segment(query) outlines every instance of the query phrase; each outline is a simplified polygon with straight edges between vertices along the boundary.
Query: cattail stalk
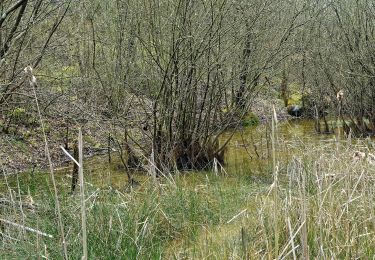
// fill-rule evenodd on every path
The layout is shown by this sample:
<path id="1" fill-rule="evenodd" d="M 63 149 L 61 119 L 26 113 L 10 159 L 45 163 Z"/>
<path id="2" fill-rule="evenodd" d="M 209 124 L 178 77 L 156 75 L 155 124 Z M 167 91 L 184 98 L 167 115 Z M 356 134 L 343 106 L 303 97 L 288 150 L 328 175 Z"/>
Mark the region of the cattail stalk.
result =
<path id="1" fill-rule="evenodd" d="M 88 255 L 87 246 L 87 236 L 86 221 L 86 217 L 85 196 L 84 186 L 83 171 L 83 144 L 82 131 L 80 127 L 79 129 L 78 143 L 79 155 L 79 176 L 80 186 L 81 204 L 82 224 L 82 237 L 83 253 L 82 260 L 87 260 Z"/>

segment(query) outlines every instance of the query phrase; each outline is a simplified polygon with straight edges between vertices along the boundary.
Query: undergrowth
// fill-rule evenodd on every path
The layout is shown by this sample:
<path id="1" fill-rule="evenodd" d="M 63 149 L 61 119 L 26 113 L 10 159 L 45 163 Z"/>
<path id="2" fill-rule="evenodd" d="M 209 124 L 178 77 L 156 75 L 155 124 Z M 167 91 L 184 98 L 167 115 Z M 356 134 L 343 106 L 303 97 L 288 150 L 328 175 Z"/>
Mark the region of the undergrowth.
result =
<path id="1" fill-rule="evenodd" d="M 285 162 L 277 162 L 276 168 L 278 177 L 273 183 L 256 181 L 247 174 L 216 174 L 212 172 L 198 172 L 175 175 L 173 183 L 161 178 L 158 185 L 145 177 L 140 187 L 130 191 L 123 187 L 86 185 L 86 198 L 88 253 L 90 259 L 214 259 L 295 258 L 354 258 L 371 259 L 375 254 L 375 168 L 370 160 L 353 158 L 353 152 L 364 147 L 358 143 L 357 147 L 342 145 L 323 144 L 316 147 L 306 146 Z M 5 223 L 1 223 L 0 259 L 48 258 L 53 259 L 62 259 L 62 251 L 55 211 L 53 193 L 48 175 L 41 173 L 2 179 L 1 218 L 21 226 Z M 78 259 L 82 255 L 80 201 L 78 195 L 69 195 L 70 179 L 63 175 L 57 175 L 57 182 L 69 258 Z M 21 227 L 28 227 L 52 236 L 48 237 Z"/>

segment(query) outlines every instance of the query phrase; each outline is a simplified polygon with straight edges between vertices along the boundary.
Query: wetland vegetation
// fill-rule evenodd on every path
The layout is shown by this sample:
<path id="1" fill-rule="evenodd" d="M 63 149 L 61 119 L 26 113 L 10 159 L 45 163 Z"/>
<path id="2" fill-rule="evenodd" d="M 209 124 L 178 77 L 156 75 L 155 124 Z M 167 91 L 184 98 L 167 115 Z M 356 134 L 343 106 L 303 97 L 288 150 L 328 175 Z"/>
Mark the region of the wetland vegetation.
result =
<path id="1" fill-rule="evenodd" d="M 123 0 L 16 0 L 3 0 L 0 6 L 0 259 L 311 259 L 373 259 L 375 255 L 375 64 L 374 50 L 375 6 L 372 1 L 324 0 L 311 1 L 259 0 L 246 1 L 210 0 L 197 1 L 183 0 L 149 1 Z"/>

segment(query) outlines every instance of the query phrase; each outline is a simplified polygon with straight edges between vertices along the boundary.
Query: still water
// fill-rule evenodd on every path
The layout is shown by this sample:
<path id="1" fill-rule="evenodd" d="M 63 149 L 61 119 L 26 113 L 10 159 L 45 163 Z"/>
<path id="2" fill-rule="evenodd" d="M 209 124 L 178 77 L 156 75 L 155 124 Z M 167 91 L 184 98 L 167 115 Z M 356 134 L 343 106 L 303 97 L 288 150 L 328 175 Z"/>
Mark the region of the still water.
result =
<path id="1" fill-rule="evenodd" d="M 221 170 L 221 165 L 216 166 L 222 174 L 232 175 L 239 174 L 260 176 L 272 171 L 272 160 L 271 156 L 272 152 L 271 135 L 270 127 L 266 125 L 260 125 L 256 127 L 248 127 L 229 131 L 223 134 L 220 138 L 220 143 L 224 143 L 229 138 L 231 138 L 227 146 L 225 154 L 225 164 Z M 277 159 L 284 161 L 289 159 L 296 155 L 304 146 L 324 145 L 333 150 L 339 138 L 344 139 L 339 132 L 328 134 L 316 134 L 313 120 L 295 120 L 282 122 L 277 126 L 276 139 Z M 111 186 L 118 188 L 127 186 L 127 178 L 120 161 L 115 159 L 113 163 L 109 166 L 106 156 L 90 158 L 85 163 L 85 180 L 98 187 Z M 149 178 L 144 173 L 136 172 L 132 172 L 135 179 L 141 183 L 149 181 Z M 191 179 L 196 179 L 196 175 L 204 175 L 204 172 L 190 172 L 189 174 L 195 177 Z M 70 168 L 58 172 L 69 177 Z M 186 171 L 179 174 L 186 174 Z"/>
<path id="2" fill-rule="evenodd" d="M 248 127 L 240 129 L 228 131 L 220 137 L 220 143 L 224 143 L 229 138 L 231 138 L 227 146 L 225 154 L 225 166 L 217 165 L 217 168 L 221 173 L 229 176 L 241 174 L 248 176 L 268 176 L 272 171 L 272 148 L 270 127 L 264 124 L 256 127 Z M 350 143 L 361 146 L 365 142 L 358 143 L 348 139 L 339 131 L 329 134 L 316 134 L 314 127 L 314 122 L 311 120 L 294 120 L 278 123 L 275 135 L 275 147 L 277 160 L 281 162 L 286 162 L 294 156 L 298 156 L 307 147 L 313 150 L 314 146 L 324 147 L 326 149 L 335 149 L 339 143 Z M 92 158 L 87 159 L 84 164 L 84 173 L 86 184 L 101 188 L 112 187 L 116 189 L 123 189 L 128 185 L 127 176 L 123 168 L 120 160 L 114 156 L 111 164 L 109 164 L 107 156 L 97 156 Z M 63 190 L 69 191 L 71 179 L 71 166 L 67 166 L 56 170 L 56 177 L 57 181 Z M 17 181 L 26 182 L 50 181 L 48 173 L 26 173 L 19 176 Z M 152 180 L 143 172 L 132 172 L 133 177 L 141 184 Z M 181 172 L 187 176 L 195 176 L 191 179 L 200 179 L 200 174 L 204 179 L 204 172 L 191 172 L 188 174 Z M 15 185 L 16 177 L 9 177 L 9 182 Z M 0 190 L 4 189 L 4 182 L 0 182 Z"/>

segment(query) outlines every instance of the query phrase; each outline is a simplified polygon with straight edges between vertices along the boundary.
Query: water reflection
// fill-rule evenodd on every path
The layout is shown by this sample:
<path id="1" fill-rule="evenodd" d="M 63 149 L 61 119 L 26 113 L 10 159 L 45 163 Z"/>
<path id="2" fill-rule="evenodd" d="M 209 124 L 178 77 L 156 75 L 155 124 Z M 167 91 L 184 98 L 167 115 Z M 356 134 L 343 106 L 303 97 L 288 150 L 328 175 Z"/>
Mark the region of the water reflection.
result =
<path id="1" fill-rule="evenodd" d="M 232 137 L 228 144 L 225 156 L 225 171 L 230 175 L 243 174 L 247 176 L 271 176 L 272 170 L 272 160 L 271 156 L 272 152 L 270 127 L 266 125 L 262 125 L 255 127 L 248 127 L 240 129 L 228 131 L 221 136 L 220 141 L 223 144 L 231 135 Z M 306 146 L 310 147 L 319 146 L 325 149 L 336 149 L 338 143 L 346 143 L 351 142 L 359 150 L 366 149 L 363 142 L 348 139 L 336 129 L 335 133 L 329 134 L 316 134 L 314 127 L 314 122 L 311 120 L 294 120 L 279 123 L 277 129 L 276 155 L 279 162 L 284 162 L 289 160 L 294 156 L 298 156 Z M 89 184 L 102 188 L 107 187 L 111 187 L 124 190 L 128 183 L 127 177 L 125 171 L 119 158 L 114 155 L 109 165 L 107 156 L 98 156 L 85 160 L 84 167 L 85 181 Z M 67 166 L 55 171 L 56 175 L 57 183 L 62 186 L 64 190 L 69 190 L 71 179 L 71 166 Z M 38 182 L 49 182 L 49 173 L 32 174 L 26 173 L 21 175 L 20 182 L 35 183 L 36 187 Z M 133 171 L 132 173 L 135 178 L 141 185 L 151 180 L 145 172 Z M 195 178 L 203 173 L 201 172 L 189 172 L 189 174 L 180 174 Z M 9 180 L 12 186 L 17 185 L 16 178 L 10 177 Z M 369 138 L 366 145 L 373 145 L 373 143 Z"/>

